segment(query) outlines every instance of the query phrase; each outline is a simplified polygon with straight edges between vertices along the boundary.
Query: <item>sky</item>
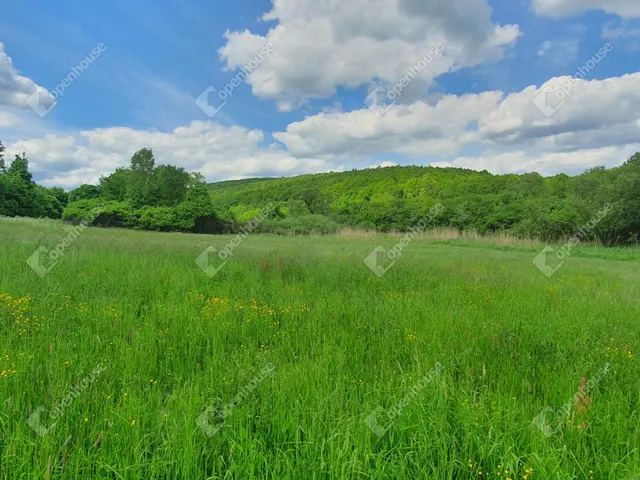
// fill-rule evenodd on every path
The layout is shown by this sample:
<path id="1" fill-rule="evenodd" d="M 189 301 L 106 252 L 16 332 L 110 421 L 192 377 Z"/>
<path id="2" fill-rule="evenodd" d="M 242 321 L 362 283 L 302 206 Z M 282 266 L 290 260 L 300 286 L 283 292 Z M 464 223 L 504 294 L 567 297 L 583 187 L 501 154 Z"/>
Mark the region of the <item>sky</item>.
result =
<path id="1" fill-rule="evenodd" d="M 0 139 L 7 149 L 6 157 L 26 152 L 36 182 L 71 189 L 85 183 L 96 184 L 100 177 L 128 164 L 134 151 L 151 146 L 158 164 L 172 164 L 203 173 L 209 182 L 252 177 L 275 177 L 396 165 L 452 166 L 501 173 L 576 174 L 596 166 L 616 167 L 640 149 L 640 0 L 112 0 L 108 2 L 24 0 L 0 5 Z"/>

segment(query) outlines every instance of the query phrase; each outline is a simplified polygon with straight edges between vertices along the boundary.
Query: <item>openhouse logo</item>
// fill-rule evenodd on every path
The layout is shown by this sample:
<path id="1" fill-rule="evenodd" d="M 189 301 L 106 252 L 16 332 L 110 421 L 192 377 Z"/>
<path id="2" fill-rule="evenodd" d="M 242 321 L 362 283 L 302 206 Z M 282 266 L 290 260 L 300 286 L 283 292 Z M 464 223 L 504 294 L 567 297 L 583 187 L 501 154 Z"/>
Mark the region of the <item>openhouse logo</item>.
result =
<path id="1" fill-rule="evenodd" d="M 67 248 L 71 246 L 79 237 L 105 209 L 104 205 L 100 204 L 91 211 L 89 216 L 80 221 L 78 225 L 69 227 L 67 235 L 52 249 L 50 250 L 43 246 L 39 246 L 26 261 L 36 274 L 42 278 L 48 274 L 59 262 L 64 255 Z"/>
<path id="2" fill-rule="evenodd" d="M 364 103 L 377 117 L 382 117 L 389 111 L 396 101 L 419 74 L 423 72 L 432 61 L 444 51 L 444 46 L 440 43 L 438 43 L 430 49 L 428 53 L 406 71 L 405 75 L 398 81 L 389 88 L 386 88 L 382 85 L 377 85 L 369 94 L 365 99 Z"/>
<path id="3" fill-rule="evenodd" d="M 41 406 L 34 410 L 28 418 L 27 422 L 34 431 L 42 437 L 46 436 L 49 431 L 54 427 L 58 419 L 62 417 L 67 409 L 81 393 L 88 389 L 94 383 L 97 378 L 106 368 L 100 362 L 94 369 L 89 376 L 83 379 L 78 385 L 73 387 L 64 398 L 52 406 L 47 415 L 42 415 L 47 412 L 46 406 Z"/>
<path id="4" fill-rule="evenodd" d="M 210 246 L 198 256 L 195 263 L 200 267 L 207 276 L 214 277 L 226 264 L 231 257 L 233 257 L 235 249 L 244 241 L 249 234 L 256 230 L 259 225 L 266 220 L 274 209 L 274 205 L 269 203 L 257 216 L 248 222 L 245 226 L 241 228 L 238 234 L 220 250 Z M 213 253 L 221 261 L 216 267 L 210 259 Z"/>
<path id="5" fill-rule="evenodd" d="M 545 276 L 550 277 L 554 275 L 565 263 L 567 258 L 571 256 L 573 247 L 577 246 L 580 242 L 587 238 L 592 237 L 596 227 L 609 213 L 613 207 L 608 202 L 591 220 L 577 230 L 571 238 L 560 248 L 556 249 L 548 245 L 534 258 L 533 263 Z M 550 253 L 551 259 L 547 258 Z"/>
<path id="6" fill-rule="evenodd" d="M 410 228 L 408 233 L 405 234 L 398 243 L 388 250 L 381 246 L 376 247 L 365 259 L 364 262 L 372 271 L 376 276 L 381 277 L 392 268 L 396 262 L 402 255 L 403 251 L 416 237 L 416 236 L 424 231 L 444 209 L 443 204 L 436 204 L 430 210 L 428 215 L 420 220 L 415 226 Z"/>
<path id="7" fill-rule="evenodd" d="M 613 46 L 608 42 L 600 48 L 596 54 L 583 65 L 579 67 L 572 77 L 557 88 L 548 84 L 540 89 L 539 93 L 533 98 L 533 103 L 544 116 L 550 119 L 563 106 L 566 101 L 574 92 L 576 88 L 600 63 L 613 50 Z"/>

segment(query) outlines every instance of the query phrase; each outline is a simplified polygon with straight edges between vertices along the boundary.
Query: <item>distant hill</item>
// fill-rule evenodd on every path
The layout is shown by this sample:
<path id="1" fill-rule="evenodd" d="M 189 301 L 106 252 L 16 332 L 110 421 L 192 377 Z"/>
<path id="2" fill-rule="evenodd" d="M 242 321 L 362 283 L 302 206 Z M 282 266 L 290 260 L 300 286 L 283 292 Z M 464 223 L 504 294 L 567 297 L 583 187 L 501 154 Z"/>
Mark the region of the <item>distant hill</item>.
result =
<path id="1" fill-rule="evenodd" d="M 599 167 L 574 177 L 563 174 L 545 178 L 537 173 L 496 175 L 487 172 L 456 168 L 440 168 L 428 166 L 403 166 L 306 175 L 284 178 L 259 178 L 211 183 L 209 187 L 214 206 L 221 211 L 228 212 L 240 221 L 248 221 L 270 202 L 278 206 L 277 216 L 288 225 L 295 225 L 294 218 L 325 217 L 339 225 L 387 230 L 406 230 L 428 215 L 435 204 L 442 204 L 445 210 L 433 221 L 433 225 L 487 232 L 508 231 L 517 235 L 556 238 L 566 236 L 588 221 L 607 203 L 615 204 L 616 210 L 600 222 L 593 236 L 607 237 L 606 243 L 632 238 L 640 232 L 640 153 L 620 167 L 609 169 Z"/>
<path id="2" fill-rule="evenodd" d="M 230 187 L 236 187 L 240 185 L 244 185 L 252 183 L 260 182 L 264 181 L 275 180 L 275 178 L 248 178 L 246 179 L 234 180 L 230 180 L 212 183 L 208 184 L 209 188 L 213 190 L 222 189 Z"/>

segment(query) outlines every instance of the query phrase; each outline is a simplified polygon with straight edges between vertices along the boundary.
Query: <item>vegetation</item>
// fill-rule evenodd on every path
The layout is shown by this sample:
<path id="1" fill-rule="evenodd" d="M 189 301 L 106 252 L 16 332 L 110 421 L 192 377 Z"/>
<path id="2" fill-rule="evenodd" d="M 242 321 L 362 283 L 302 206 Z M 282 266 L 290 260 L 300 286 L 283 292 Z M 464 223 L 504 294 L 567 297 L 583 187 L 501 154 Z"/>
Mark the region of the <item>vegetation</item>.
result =
<path id="1" fill-rule="evenodd" d="M 25 155 L 17 156 L 7 170 L 0 163 L 0 215 L 60 218 L 76 223 L 87 217 L 98 204 L 105 210 L 91 221 L 94 226 L 111 226 L 150 230 L 213 233 L 235 232 L 258 215 L 271 203 L 274 207 L 269 216 L 255 231 L 265 233 L 289 234 L 332 233 L 346 227 L 365 228 L 384 232 L 409 230 L 425 218 L 436 203 L 445 206 L 432 225 L 438 227 L 450 227 L 482 234 L 504 232 L 517 236 L 552 241 L 570 237 L 593 219 L 598 218 L 597 225 L 588 231 L 583 239 L 596 240 L 607 246 L 637 244 L 640 229 L 640 152 L 620 167 L 609 169 L 599 166 L 573 178 L 563 174 L 545 178 L 536 173 L 500 175 L 455 168 L 413 167 L 394 167 L 273 179 L 247 179 L 206 185 L 201 174 L 170 165 L 156 165 L 152 150 L 145 148 L 133 154 L 129 168 L 120 168 L 100 180 L 98 185 L 83 185 L 68 193 L 59 188 L 43 188 L 32 181 Z M 599 214 L 605 206 L 611 206 L 602 219 Z"/>
<path id="2" fill-rule="evenodd" d="M 366 228 L 382 231 L 408 230 L 428 214 L 433 205 L 441 202 L 446 208 L 436 219 L 436 225 L 474 231 L 481 233 L 508 232 L 518 236 L 537 238 L 549 241 L 567 237 L 597 215 L 606 203 L 614 207 L 597 226 L 591 236 L 607 245 L 635 243 L 640 232 L 640 154 L 636 154 L 621 167 L 612 169 L 596 168 L 575 177 L 561 175 L 545 178 L 536 173 L 500 175 L 455 168 L 415 167 L 394 167 L 335 173 L 308 175 L 290 178 L 229 181 L 210 185 L 214 205 L 222 205 L 239 218 L 247 218 L 246 212 L 252 212 L 269 202 L 277 204 L 286 219 L 276 222 L 281 230 L 293 229 L 309 215 L 322 215 L 343 226 Z M 276 224 L 270 229 L 277 231 Z"/>
<path id="3" fill-rule="evenodd" d="M 0 141 L 0 215 L 9 216 L 42 217 L 59 218 L 68 202 L 68 194 L 62 189 L 57 187 L 48 188 L 37 185 L 32 179 L 27 158 L 24 154 L 16 156 L 7 168 L 5 164 L 4 155 L 5 149 Z"/>
<path id="4" fill-rule="evenodd" d="M 636 352 L 640 335 L 637 270 L 640 253 L 635 249 L 576 246 L 564 267 L 549 280 L 531 264 L 540 247 L 495 247 L 488 240 L 447 242 L 416 238 L 383 278 L 376 277 L 362 261 L 378 244 L 390 248 L 398 237 L 304 237 L 248 236 L 214 278 L 207 277 L 193 262 L 209 244 L 219 249 L 237 237 L 142 232 L 119 229 L 85 229 L 43 279 L 24 262 L 40 246 L 52 250 L 70 229 L 59 222 L 11 219 L 0 225 L 0 335 L 0 478 L 103 479 L 423 479 L 631 479 L 640 473 L 640 367 Z M 379 438 L 372 430 L 372 414 L 380 405 L 387 413 L 404 398 L 408 401 L 394 421 L 378 409 Z M 550 431 L 548 437 L 533 422 L 545 410 Z M 571 404 L 569 415 L 556 418 L 546 407 L 557 411 Z"/>

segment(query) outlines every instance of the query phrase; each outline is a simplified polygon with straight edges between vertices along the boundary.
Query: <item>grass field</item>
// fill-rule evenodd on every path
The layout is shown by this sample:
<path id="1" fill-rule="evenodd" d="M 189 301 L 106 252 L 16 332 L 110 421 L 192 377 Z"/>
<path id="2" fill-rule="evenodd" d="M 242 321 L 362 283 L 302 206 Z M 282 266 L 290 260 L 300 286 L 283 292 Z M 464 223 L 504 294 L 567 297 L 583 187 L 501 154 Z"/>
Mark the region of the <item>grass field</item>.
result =
<path id="1" fill-rule="evenodd" d="M 640 342 L 640 251 L 578 247 L 558 272 L 549 279 L 531 263 L 542 247 L 498 247 L 489 241 L 420 239 L 412 242 L 383 277 L 375 276 L 363 261 L 378 244 L 390 249 L 397 237 L 247 237 L 214 277 L 207 276 L 194 261 L 209 245 L 221 249 L 232 237 L 88 229 L 67 247 L 58 264 L 41 279 L 25 261 L 40 246 L 51 248 L 67 235 L 57 222 L 1 221 L 0 230 L 0 479 L 135 479 L 575 479 L 631 479 L 640 474 L 640 370 L 636 350 Z"/>

